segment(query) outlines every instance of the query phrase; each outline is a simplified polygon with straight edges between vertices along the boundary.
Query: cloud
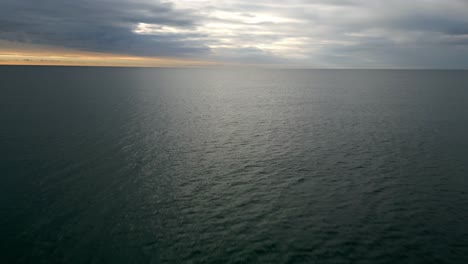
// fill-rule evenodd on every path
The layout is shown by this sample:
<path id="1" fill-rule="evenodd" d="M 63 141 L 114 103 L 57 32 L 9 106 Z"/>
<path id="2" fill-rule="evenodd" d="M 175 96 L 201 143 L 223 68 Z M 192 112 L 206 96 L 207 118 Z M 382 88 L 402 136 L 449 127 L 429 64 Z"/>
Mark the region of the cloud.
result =
<path id="1" fill-rule="evenodd" d="M 85 0 L 66 1 L 60 0 L 3 0 L 0 4 L 0 39 L 13 41 L 56 46 L 82 50 L 149 56 L 163 56 L 194 57 L 217 61 L 297 65 L 306 67 L 423 68 L 468 68 L 468 2 L 464 0 L 415 0 L 411 1 L 397 0 L 392 1 L 374 0 L 292 0 L 277 2 L 262 0 L 179 0 L 163 1 L 141 0 L 103 0 L 99 1 Z"/>
<path id="2" fill-rule="evenodd" d="M 143 36 L 133 33 L 134 27 L 139 23 L 145 23 L 190 28 L 194 27 L 195 19 L 188 13 L 174 9 L 170 3 L 163 3 L 156 1 L 142 1 L 106 0 L 102 1 L 86 0 L 67 1 L 59 0 L 3 0 L 0 5 L 0 39 L 28 43 L 61 46 L 80 50 L 121 53 L 151 56 L 181 56 L 202 54 L 208 52 L 208 48 L 202 43 L 186 39 L 183 35 L 172 36 L 162 35 Z"/>

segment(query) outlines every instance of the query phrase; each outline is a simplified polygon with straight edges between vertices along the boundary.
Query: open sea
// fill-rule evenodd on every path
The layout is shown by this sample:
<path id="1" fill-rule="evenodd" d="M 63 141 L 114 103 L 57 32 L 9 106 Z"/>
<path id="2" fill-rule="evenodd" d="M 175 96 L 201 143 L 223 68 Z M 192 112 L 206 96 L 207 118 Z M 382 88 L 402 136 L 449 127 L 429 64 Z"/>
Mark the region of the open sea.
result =
<path id="1" fill-rule="evenodd" d="M 359 263 L 468 263 L 468 71 L 361 70 L 172 69 L 2 66 L 0 70 L 0 263 Z"/>

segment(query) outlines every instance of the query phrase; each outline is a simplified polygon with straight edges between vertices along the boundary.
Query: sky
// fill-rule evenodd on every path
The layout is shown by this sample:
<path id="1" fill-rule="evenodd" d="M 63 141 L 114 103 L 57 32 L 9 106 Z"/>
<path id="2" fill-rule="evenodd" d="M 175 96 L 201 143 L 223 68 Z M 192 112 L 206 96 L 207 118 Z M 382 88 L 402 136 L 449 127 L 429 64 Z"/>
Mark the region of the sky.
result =
<path id="1" fill-rule="evenodd" d="M 415 68 L 468 69 L 468 0 L 286 0 L 282 1 L 250 0 L 42 0 L 0 0 L 0 64 L 88 65 L 105 66 L 235 66 L 241 65 L 295 68 Z"/>

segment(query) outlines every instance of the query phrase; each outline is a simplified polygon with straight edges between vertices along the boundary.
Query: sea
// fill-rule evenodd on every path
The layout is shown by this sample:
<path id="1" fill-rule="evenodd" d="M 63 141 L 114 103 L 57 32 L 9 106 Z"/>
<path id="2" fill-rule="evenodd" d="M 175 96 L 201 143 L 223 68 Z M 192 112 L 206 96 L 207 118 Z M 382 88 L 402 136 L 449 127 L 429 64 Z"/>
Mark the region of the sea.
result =
<path id="1" fill-rule="evenodd" d="M 211 69 L 1 66 L 0 71 L 0 263 L 384 263 L 468 263 L 468 71 L 444 70 L 321 70 L 238 68 Z"/>

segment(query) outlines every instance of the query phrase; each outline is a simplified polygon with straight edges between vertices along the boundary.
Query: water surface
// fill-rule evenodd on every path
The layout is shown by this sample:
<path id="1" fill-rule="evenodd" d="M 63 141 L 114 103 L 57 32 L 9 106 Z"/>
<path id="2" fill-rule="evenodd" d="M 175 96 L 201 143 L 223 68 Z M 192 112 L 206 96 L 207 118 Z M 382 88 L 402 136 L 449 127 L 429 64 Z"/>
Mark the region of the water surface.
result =
<path id="1" fill-rule="evenodd" d="M 0 262 L 5 263 L 468 263 L 468 75 L 466 71 L 267 70 L 157 69 L 50 67 L 0 67 Z"/>

